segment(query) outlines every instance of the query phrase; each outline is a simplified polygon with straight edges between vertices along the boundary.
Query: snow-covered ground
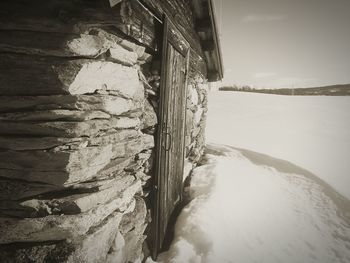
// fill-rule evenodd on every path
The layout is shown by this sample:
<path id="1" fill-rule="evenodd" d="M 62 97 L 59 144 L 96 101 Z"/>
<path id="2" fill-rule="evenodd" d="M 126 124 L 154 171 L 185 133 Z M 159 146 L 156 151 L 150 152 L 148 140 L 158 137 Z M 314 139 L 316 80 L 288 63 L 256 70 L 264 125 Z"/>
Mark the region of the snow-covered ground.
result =
<path id="1" fill-rule="evenodd" d="M 350 262 L 350 202 L 324 181 L 328 182 L 345 195 L 349 197 L 349 158 L 350 154 L 349 131 L 350 98 L 336 97 L 289 97 L 256 94 L 215 92 L 210 97 L 207 139 L 221 144 L 208 144 L 203 164 L 195 169 L 187 191 L 191 202 L 182 210 L 175 227 L 175 237 L 170 250 L 160 255 L 157 262 L 191 263 L 252 262 L 281 263 L 306 263 Z"/>
<path id="2" fill-rule="evenodd" d="M 181 213 L 176 224 L 174 240 L 170 250 L 160 255 L 158 262 L 195 263 L 209 262 L 214 263 L 228 262 L 247 263 L 256 262 L 277 263 L 290 262 L 311 263 L 350 262 L 350 209 L 348 200 L 341 198 L 332 188 L 314 178 L 310 173 L 288 162 L 250 151 L 236 149 L 226 146 L 208 145 L 205 164 L 195 169 L 189 189 L 189 193 L 192 200 Z"/>
<path id="3" fill-rule="evenodd" d="M 210 93 L 209 104 L 207 134 L 207 142 L 231 145 L 240 148 L 251 150 L 289 161 L 308 170 L 327 182 L 350 200 L 350 96 L 344 97 L 318 96 L 287 96 L 220 91 Z"/>

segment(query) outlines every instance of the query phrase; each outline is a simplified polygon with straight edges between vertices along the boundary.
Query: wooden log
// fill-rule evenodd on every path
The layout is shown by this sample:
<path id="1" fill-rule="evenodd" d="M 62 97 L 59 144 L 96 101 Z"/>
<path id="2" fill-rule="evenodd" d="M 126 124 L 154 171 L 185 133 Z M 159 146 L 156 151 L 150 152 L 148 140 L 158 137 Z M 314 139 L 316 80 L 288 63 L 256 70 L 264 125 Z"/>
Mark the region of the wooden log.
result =
<path id="1" fill-rule="evenodd" d="M 35 0 L 35 2 L 23 0 L 5 0 L 0 2 L 0 29 L 7 30 L 20 30 L 46 32 L 75 33 L 83 33 L 87 25 L 112 25 L 121 20 L 117 15 L 112 13 L 109 7 L 103 5 L 102 1 L 68 0 Z"/>
<path id="2" fill-rule="evenodd" d="M 145 3 L 151 7 L 157 14 L 160 18 L 165 13 L 173 23 L 175 23 L 177 27 L 181 33 L 186 39 L 190 44 L 192 50 L 202 57 L 204 57 L 201 48 L 198 35 L 195 31 L 194 18 L 191 9 L 190 2 L 181 0 L 173 1 L 144 0 Z"/>
<path id="3" fill-rule="evenodd" d="M 159 45 L 157 38 L 156 31 L 156 27 L 159 26 L 159 22 L 155 20 L 153 16 L 146 10 L 136 1 L 123 1 L 122 3 L 114 8 L 114 14 L 118 14 L 121 18 L 122 23 L 115 23 L 114 27 L 118 29 L 127 35 L 150 48 L 155 51 L 158 51 Z"/>
<path id="4" fill-rule="evenodd" d="M 70 34 L 46 32 L 20 31 L 0 31 L 0 51 L 7 52 L 20 53 L 32 55 L 58 56 L 61 57 L 87 57 L 94 58 L 105 52 L 104 44 L 102 39 L 96 36 L 85 34 L 80 35 L 78 34 Z"/>
<path id="5" fill-rule="evenodd" d="M 132 43 L 116 35 L 111 34 L 101 29 L 94 28 L 83 34 L 71 34 L 48 32 L 20 31 L 11 31 L 7 30 L 3 31 L 0 30 L 0 51 L 5 52 L 17 53 L 31 55 L 51 56 L 62 57 L 96 58 L 102 54 L 104 54 L 112 60 L 125 65 L 131 66 L 137 63 L 139 58 L 144 63 L 145 48 Z"/>
<path id="6" fill-rule="evenodd" d="M 12 54 L 0 54 L 0 95 L 10 96 L 17 95 L 46 95 L 69 94 L 82 94 L 93 93 L 98 90 L 110 90 L 116 92 L 126 98 L 132 98 L 140 88 L 140 84 L 137 69 L 126 67 L 116 63 L 105 61 L 97 61 L 80 59 L 74 60 L 69 60 L 47 57 L 27 56 Z"/>
<path id="7" fill-rule="evenodd" d="M 113 28 L 131 36 L 136 40 L 154 50 L 157 49 L 155 41 L 155 28 L 153 22 L 153 18 L 148 12 L 144 12 L 136 1 L 131 1 L 133 8 L 132 22 L 125 20 L 120 9 L 120 4 L 112 9 L 102 3 L 104 1 L 64 0 L 36 0 L 35 4 L 24 0 L 5 0 L 0 3 L 0 30 L 28 31 L 37 32 L 67 33 L 69 34 L 73 33 L 78 34 L 85 33 L 94 28 Z"/>

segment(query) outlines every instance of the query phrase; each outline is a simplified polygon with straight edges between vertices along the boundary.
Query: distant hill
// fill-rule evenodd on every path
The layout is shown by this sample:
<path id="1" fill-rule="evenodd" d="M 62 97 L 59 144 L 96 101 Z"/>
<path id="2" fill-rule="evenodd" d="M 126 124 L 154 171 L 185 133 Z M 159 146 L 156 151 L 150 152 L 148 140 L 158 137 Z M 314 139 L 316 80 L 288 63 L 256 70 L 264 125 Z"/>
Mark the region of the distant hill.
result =
<path id="1" fill-rule="evenodd" d="M 333 96 L 350 96 L 350 84 L 344 84 L 342 85 L 337 85 L 318 87 L 304 88 L 288 89 L 290 88 L 274 89 L 256 89 L 245 86 L 241 88 L 235 86 L 229 87 L 231 86 L 220 87 L 219 90 L 224 91 L 239 91 L 244 92 L 263 93 L 268 94 L 291 95 L 304 95 L 312 96 L 310 95 L 316 96 L 320 95 Z"/>

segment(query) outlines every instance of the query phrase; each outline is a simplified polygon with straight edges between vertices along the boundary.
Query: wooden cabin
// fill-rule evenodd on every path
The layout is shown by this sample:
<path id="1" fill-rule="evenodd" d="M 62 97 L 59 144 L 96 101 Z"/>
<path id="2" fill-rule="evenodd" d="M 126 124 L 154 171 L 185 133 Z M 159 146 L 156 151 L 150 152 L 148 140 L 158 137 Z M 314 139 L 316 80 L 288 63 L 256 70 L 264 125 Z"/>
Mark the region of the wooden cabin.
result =
<path id="1" fill-rule="evenodd" d="M 183 181 L 200 161 L 205 141 L 204 134 L 207 105 L 208 83 L 222 79 L 223 73 L 220 49 L 212 0 L 1 0 L 0 5 L 0 244 L 0 262 L 139 262 L 149 255 L 155 259 L 161 251 L 172 214 L 182 201 Z"/>

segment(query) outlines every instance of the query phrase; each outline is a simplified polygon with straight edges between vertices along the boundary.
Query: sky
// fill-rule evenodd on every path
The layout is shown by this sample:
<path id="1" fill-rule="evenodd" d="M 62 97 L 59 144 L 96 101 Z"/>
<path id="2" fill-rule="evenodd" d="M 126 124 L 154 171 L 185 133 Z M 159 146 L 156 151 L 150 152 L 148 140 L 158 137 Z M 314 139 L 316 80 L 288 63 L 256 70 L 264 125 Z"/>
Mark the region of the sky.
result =
<path id="1" fill-rule="evenodd" d="M 258 88 L 299 87 L 308 87 L 350 83 L 350 0 L 214 0 L 221 44 L 224 68 L 224 75 L 223 84 L 251 85 Z"/>

